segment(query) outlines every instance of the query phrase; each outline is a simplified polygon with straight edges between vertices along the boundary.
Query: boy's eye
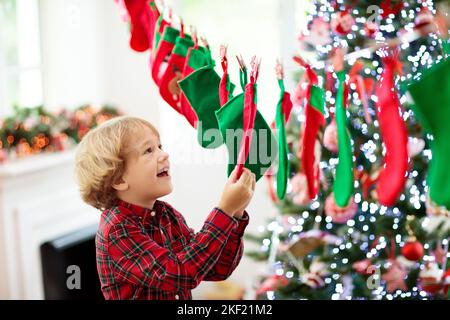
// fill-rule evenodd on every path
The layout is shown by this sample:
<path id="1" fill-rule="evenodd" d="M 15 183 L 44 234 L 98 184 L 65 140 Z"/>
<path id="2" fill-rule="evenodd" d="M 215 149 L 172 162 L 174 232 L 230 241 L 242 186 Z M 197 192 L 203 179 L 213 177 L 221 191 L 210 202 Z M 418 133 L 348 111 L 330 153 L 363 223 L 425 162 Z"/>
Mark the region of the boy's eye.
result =
<path id="1" fill-rule="evenodd" d="M 152 152 L 152 148 L 147 148 L 149 149 L 146 149 L 145 153 L 151 153 Z"/>
<path id="2" fill-rule="evenodd" d="M 161 144 L 158 146 L 161 151 L 163 148 Z"/>

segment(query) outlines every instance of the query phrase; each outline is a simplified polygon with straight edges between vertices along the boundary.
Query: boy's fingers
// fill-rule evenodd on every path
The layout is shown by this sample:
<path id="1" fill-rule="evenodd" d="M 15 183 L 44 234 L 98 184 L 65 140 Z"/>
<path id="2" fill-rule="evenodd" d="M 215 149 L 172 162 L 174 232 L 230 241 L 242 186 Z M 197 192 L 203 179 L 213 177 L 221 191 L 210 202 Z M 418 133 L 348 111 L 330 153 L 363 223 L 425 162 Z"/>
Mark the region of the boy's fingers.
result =
<path id="1" fill-rule="evenodd" d="M 245 178 L 244 181 L 243 181 L 246 186 L 250 186 L 251 184 L 251 176 L 252 174 L 250 170 L 246 169 L 245 170 L 243 173 L 244 176 L 245 174 Z"/>
<path id="2" fill-rule="evenodd" d="M 252 173 L 252 189 L 254 192 L 256 183 L 256 178 L 254 173 Z"/>
<path id="3" fill-rule="evenodd" d="M 236 182 L 237 178 L 238 166 L 235 166 L 235 167 L 231 173 L 229 177 L 229 178 L 232 182 Z"/>
<path id="4" fill-rule="evenodd" d="M 242 173 L 242 177 L 243 175 L 244 177 L 245 182 L 248 178 L 248 176 L 249 172 L 247 168 L 244 168 Z"/>
<path id="5" fill-rule="evenodd" d="M 248 169 L 244 169 L 243 173 L 242 171 L 241 180 L 240 178 L 239 183 L 246 187 L 246 188 L 250 188 L 251 184 L 251 174 L 249 170 Z"/>
<path id="6" fill-rule="evenodd" d="M 249 186 L 253 187 L 251 188 L 253 189 L 256 177 L 254 173 L 253 172 L 249 170 Z"/>
<path id="7" fill-rule="evenodd" d="M 246 170 L 248 169 L 244 168 L 243 169 L 243 170 L 240 177 L 239 176 L 238 182 L 242 184 L 245 184 L 247 177 Z"/>

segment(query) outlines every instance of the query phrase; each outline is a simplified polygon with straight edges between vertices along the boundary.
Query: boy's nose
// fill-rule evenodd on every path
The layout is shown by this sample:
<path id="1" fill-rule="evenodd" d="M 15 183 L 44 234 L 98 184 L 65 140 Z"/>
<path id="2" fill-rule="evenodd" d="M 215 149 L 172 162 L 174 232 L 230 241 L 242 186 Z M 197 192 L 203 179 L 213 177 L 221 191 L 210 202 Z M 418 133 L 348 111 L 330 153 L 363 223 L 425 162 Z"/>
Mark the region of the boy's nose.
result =
<path id="1" fill-rule="evenodd" d="M 161 151 L 161 153 L 159 157 L 159 161 L 164 161 L 168 159 L 169 158 L 169 154 L 167 152 L 163 151 Z"/>

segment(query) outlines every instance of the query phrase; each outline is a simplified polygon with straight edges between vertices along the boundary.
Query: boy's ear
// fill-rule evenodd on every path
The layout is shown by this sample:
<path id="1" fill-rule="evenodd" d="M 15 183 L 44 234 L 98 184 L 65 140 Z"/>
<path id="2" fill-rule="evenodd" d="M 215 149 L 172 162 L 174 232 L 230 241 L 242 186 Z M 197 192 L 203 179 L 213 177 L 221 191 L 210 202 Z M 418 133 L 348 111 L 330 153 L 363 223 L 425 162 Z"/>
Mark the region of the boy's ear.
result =
<path id="1" fill-rule="evenodd" d="M 113 188 L 118 191 L 124 191 L 128 189 L 129 187 L 128 183 L 121 178 L 114 183 L 112 185 Z"/>

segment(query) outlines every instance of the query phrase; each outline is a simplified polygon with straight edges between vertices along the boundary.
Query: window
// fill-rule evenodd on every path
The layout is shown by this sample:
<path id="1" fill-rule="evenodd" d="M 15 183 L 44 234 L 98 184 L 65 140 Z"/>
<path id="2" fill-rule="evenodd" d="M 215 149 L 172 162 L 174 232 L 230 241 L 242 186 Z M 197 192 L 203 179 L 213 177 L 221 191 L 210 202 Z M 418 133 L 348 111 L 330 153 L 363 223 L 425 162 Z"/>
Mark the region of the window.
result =
<path id="1" fill-rule="evenodd" d="M 18 105 L 27 107 L 31 107 L 43 104 L 42 73 L 39 25 L 39 5 L 38 0 L 0 0 L 0 119 L 11 114 L 13 109 L 13 105 Z"/>
<path id="2" fill-rule="evenodd" d="M 276 104 L 279 93 L 274 69 L 277 58 L 280 58 L 284 65 L 287 89 L 292 89 L 294 85 L 292 73 L 299 68 L 292 61 L 292 56 L 298 51 L 297 37 L 301 26 L 297 23 L 305 21 L 305 11 L 308 1 L 302 0 L 217 0 L 213 1 L 205 0 L 173 0 L 174 6 L 174 13 L 178 13 L 184 18 L 187 25 L 194 24 L 200 34 L 206 36 L 211 46 L 214 58 L 218 60 L 218 49 L 221 44 L 228 45 L 229 51 L 228 59 L 230 64 L 229 73 L 232 81 L 238 85 L 238 70 L 235 55 L 241 53 L 248 66 L 252 54 L 262 59 L 260 77 L 258 81 L 258 108 L 268 122 L 274 118 Z M 218 62 L 216 68 L 219 74 L 223 73 Z M 239 92 L 241 88 L 236 88 L 235 93 Z"/>
<path id="3" fill-rule="evenodd" d="M 240 93 L 238 65 L 235 56 L 241 53 L 248 67 L 252 55 L 257 55 L 261 60 L 261 69 L 258 81 L 258 110 L 269 124 L 273 121 L 279 96 L 279 91 L 275 71 L 276 58 L 281 58 L 285 69 L 285 83 L 287 90 L 292 91 L 295 85 L 294 72 L 300 69 L 291 58 L 298 51 L 298 43 L 297 39 L 300 27 L 296 25 L 296 19 L 302 20 L 305 15 L 306 5 L 305 0 L 193 0 L 164 0 L 165 4 L 173 9 L 174 15 L 182 18 L 188 32 L 190 32 L 189 26 L 194 24 L 200 36 L 206 36 L 212 51 L 212 55 L 216 62 L 216 70 L 218 74 L 223 75 L 219 60 L 219 48 L 221 44 L 228 45 L 228 55 L 230 80 L 237 86 L 234 91 L 234 95 Z M 174 161 L 215 164 L 227 162 L 227 153 L 225 147 L 209 150 L 197 147 L 197 142 L 192 139 L 192 131 L 178 114 L 171 112 L 162 112 L 160 116 L 161 131 L 167 142 L 166 145 L 177 146 L 168 150 Z M 173 130 L 175 123 L 179 124 L 177 130 Z M 174 18 L 175 26 L 179 22 Z"/>

